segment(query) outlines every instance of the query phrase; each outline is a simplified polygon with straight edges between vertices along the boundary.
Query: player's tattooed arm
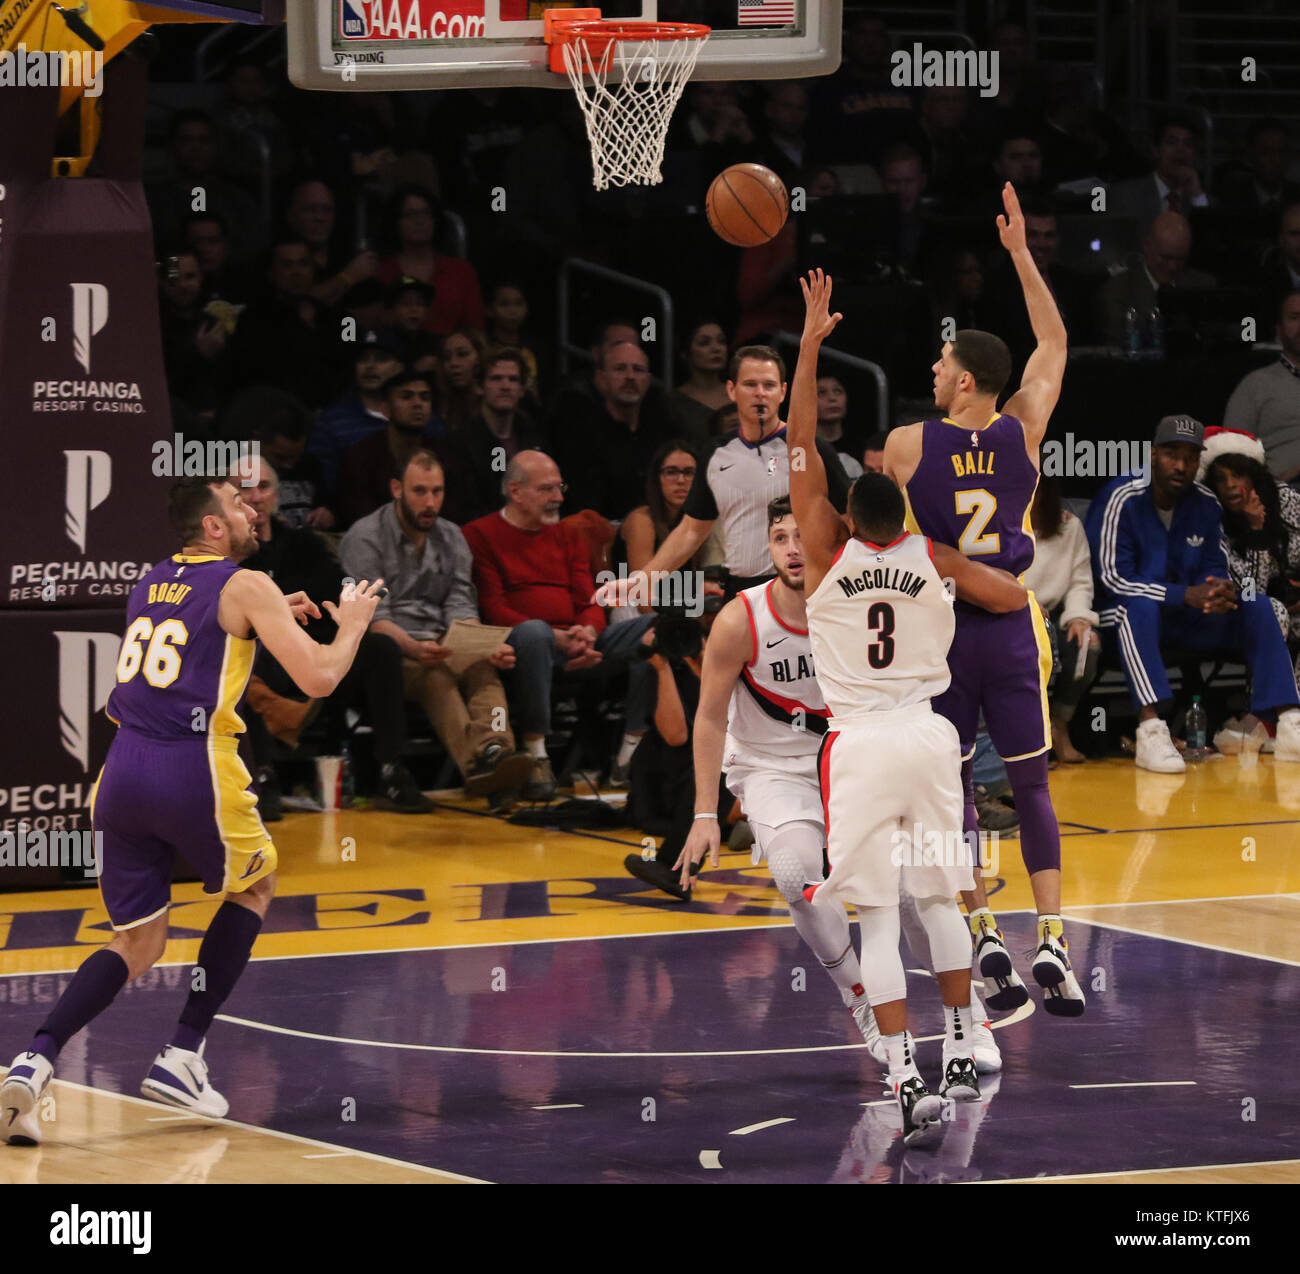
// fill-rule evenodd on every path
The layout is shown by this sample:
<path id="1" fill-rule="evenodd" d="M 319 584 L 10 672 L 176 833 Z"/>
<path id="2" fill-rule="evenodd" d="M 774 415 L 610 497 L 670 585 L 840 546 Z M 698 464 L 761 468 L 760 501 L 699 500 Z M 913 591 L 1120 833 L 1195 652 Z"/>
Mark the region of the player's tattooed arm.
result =
<path id="1" fill-rule="evenodd" d="M 816 392 L 817 364 L 821 345 L 839 323 L 843 315 L 830 312 L 832 280 L 819 269 L 800 279 L 807 312 L 798 361 L 792 384 L 786 434 L 790 463 L 790 500 L 809 568 L 807 588 L 815 589 L 848 534 L 843 518 L 831 503 L 825 466 L 816 444 L 817 407 Z"/>
<path id="2" fill-rule="evenodd" d="M 931 550 L 935 566 L 944 581 L 951 581 L 956 597 L 993 613 L 1006 613 L 1023 609 L 1028 603 L 1029 591 L 1007 571 L 973 561 L 951 546 L 931 542 Z"/>
<path id="3" fill-rule="evenodd" d="M 1004 412 L 1021 420 L 1025 428 L 1027 445 L 1036 450 L 1045 434 L 1050 416 L 1059 397 L 1067 356 L 1067 332 L 1054 298 L 1027 248 L 1024 219 L 1014 187 L 1008 181 L 1002 190 L 1005 214 L 996 218 L 1001 241 L 1010 254 L 1020 280 L 1036 344 L 1023 373 L 1020 387 L 1003 408 Z"/>

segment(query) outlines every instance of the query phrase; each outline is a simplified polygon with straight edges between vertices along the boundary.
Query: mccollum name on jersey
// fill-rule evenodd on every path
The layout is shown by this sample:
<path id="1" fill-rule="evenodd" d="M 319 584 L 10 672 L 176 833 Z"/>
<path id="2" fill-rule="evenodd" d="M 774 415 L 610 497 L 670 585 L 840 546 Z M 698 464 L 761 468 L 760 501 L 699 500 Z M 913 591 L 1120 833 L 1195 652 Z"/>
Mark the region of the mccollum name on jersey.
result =
<path id="1" fill-rule="evenodd" d="M 918 596 L 927 583 L 925 579 L 906 569 L 893 567 L 869 567 L 858 574 L 840 576 L 835 580 L 848 598 L 869 590 L 892 589 L 913 598 Z"/>

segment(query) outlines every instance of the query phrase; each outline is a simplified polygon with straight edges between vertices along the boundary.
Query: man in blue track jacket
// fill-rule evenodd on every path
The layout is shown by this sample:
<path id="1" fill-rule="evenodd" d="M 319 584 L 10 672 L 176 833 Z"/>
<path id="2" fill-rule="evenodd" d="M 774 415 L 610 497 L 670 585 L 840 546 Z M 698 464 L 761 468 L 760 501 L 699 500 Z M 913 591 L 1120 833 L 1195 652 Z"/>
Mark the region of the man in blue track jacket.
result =
<path id="1" fill-rule="evenodd" d="M 1160 715 L 1174 705 L 1161 653 L 1161 646 L 1239 650 L 1252 675 L 1252 713 L 1265 722 L 1276 720 L 1275 760 L 1300 762 L 1300 697 L 1284 640 L 1267 597 L 1240 598 L 1230 578 L 1223 546 L 1220 505 L 1212 493 L 1194 480 L 1205 433 L 1201 423 L 1187 416 L 1167 416 L 1160 421 L 1153 440 L 1149 473 L 1117 477 L 1092 501 L 1086 524 L 1095 581 L 1094 603 L 1104 639 L 1116 644 L 1140 718 L 1137 734 L 1137 765 L 1145 769 L 1172 774 L 1186 768 Z"/>

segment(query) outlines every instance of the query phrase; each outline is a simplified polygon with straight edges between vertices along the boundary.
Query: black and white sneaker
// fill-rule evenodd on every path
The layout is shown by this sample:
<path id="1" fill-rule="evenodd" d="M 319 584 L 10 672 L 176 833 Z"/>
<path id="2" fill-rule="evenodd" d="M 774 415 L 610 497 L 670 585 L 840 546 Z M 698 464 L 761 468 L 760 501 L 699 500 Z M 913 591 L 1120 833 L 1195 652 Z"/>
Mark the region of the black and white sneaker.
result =
<path id="1" fill-rule="evenodd" d="M 986 984 L 985 999 L 988 1005 L 1000 1013 L 1017 1009 L 1028 1001 L 1028 992 L 1022 980 L 1015 971 L 1001 931 L 995 926 L 988 924 L 986 917 L 981 919 L 978 938 L 974 938 L 976 964 Z M 998 988 L 990 994 L 986 988 L 991 981 Z"/>
<path id="2" fill-rule="evenodd" d="M 944 1078 L 940 1093 L 943 1098 L 956 1101 L 970 1101 L 979 1100 L 980 1090 L 976 1064 L 973 1056 L 954 1055 L 944 1059 Z"/>
<path id="3" fill-rule="evenodd" d="M 923 1080 L 917 1074 L 909 1077 L 892 1077 L 892 1087 L 899 1104 L 903 1120 L 903 1139 L 905 1144 L 911 1147 L 923 1147 L 935 1144 L 942 1136 L 941 1116 L 943 1105 L 941 1098 L 929 1092 Z"/>
<path id="4" fill-rule="evenodd" d="M 1044 1010 L 1053 1016 L 1080 1017 L 1085 1013 L 1086 1000 L 1068 959 L 1068 943 L 1063 939 L 1058 941 L 1050 936 L 1041 944 L 1035 956 L 1032 969 L 1035 979 L 1044 991 Z"/>
<path id="5" fill-rule="evenodd" d="M 381 787 L 375 798 L 375 808 L 406 814 L 427 814 L 433 811 L 433 803 L 421 792 L 409 770 L 401 761 L 384 764 L 381 773 Z"/>
<path id="6" fill-rule="evenodd" d="M 516 791 L 522 788 L 528 781 L 533 769 L 533 760 L 527 753 L 520 751 L 511 752 L 502 743 L 491 743 L 482 752 L 465 778 L 464 788 L 467 796 L 473 798 L 487 797 L 498 791 Z"/>

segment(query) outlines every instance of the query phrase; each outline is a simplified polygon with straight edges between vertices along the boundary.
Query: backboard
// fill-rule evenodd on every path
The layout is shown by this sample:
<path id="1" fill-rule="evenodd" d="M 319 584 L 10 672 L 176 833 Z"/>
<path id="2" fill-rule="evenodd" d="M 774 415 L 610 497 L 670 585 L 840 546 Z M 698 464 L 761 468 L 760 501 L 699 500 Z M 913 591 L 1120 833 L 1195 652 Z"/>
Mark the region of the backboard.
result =
<path id="1" fill-rule="evenodd" d="M 298 87 L 319 90 L 425 90 L 478 87 L 570 87 L 566 75 L 548 72 L 543 30 L 543 9 L 573 6 L 535 0 L 287 0 L 289 75 Z M 604 18 L 701 23 L 714 29 L 691 76 L 695 80 L 768 79 L 826 75 L 837 68 L 840 57 L 841 0 L 606 0 L 598 6 Z"/>

